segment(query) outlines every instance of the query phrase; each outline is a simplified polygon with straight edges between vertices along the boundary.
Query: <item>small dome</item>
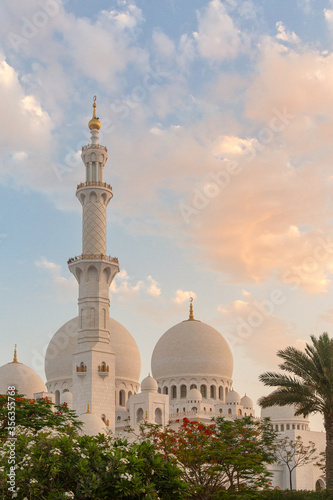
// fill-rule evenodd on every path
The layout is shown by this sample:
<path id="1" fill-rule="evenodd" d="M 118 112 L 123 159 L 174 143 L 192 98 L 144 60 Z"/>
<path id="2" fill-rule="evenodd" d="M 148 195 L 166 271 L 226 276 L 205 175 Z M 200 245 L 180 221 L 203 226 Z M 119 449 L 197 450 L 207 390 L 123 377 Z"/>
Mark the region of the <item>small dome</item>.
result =
<path id="1" fill-rule="evenodd" d="M 249 408 L 253 408 L 253 402 L 251 398 L 250 398 L 245 394 L 241 399 L 241 401 L 240 402 L 243 407 Z"/>
<path id="2" fill-rule="evenodd" d="M 210 326 L 200 321 L 189 319 L 178 324 L 169 329 L 159 340 L 156 345 L 152 357 L 152 368 L 153 376 L 159 381 L 163 379 L 183 376 L 190 377 L 205 376 L 231 379 L 233 370 L 233 357 L 228 344 L 222 335 L 216 330 Z"/>
<path id="3" fill-rule="evenodd" d="M 187 398 L 186 398 L 188 402 L 193 401 L 201 402 L 202 400 L 202 396 L 199 390 L 195 388 L 191 388 L 188 393 Z"/>
<path id="4" fill-rule="evenodd" d="M 46 388 L 44 383 L 40 376 L 31 368 L 22 363 L 16 361 L 16 356 L 15 354 L 14 361 L 6 364 L 0 367 L 0 394 L 6 394 L 8 390 L 8 387 L 13 386 L 17 389 L 18 393 L 25 395 L 28 399 L 34 399 L 34 393 L 46 392 Z"/>
<path id="5" fill-rule="evenodd" d="M 76 348 L 80 318 L 76 317 L 64 324 L 55 334 L 52 338 L 48 346 L 45 357 L 45 370 L 47 383 L 53 383 L 64 380 L 72 380 L 72 374 L 73 366 L 72 357 Z M 115 320 L 110 317 L 110 339 L 111 345 L 116 355 L 116 361 L 115 372 L 116 380 L 123 380 L 138 383 L 141 370 L 141 363 L 140 352 L 134 339 L 130 333 L 125 327 Z"/>
<path id="6" fill-rule="evenodd" d="M 289 420 L 295 422 L 295 421 L 308 422 L 308 418 L 305 418 L 301 415 L 295 416 L 296 409 L 294 405 L 279 406 L 275 405 L 277 406 L 273 406 L 266 408 L 261 408 L 261 418 L 269 418 L 273 421 L 280 421 L 280 420 L 284 421 Z"/>
<path id="7" fill-rule="evenodd" d="M 101 434 L 106 433 L 106 425 L 100 417 L 93 413 L 92 414 L 88 408 L 87 412 L 80 415 L 79 419 L 83 424 L 80 434 L 83 435 L 95 436 L 101 433 Z"/>
<path id="8" fill-rule="evenodd" d="M 226 399 L 226 403 L 235 403 L 240 404 L 240 396 L 236 391 L 232 390 L 227 394 Z"/>
<path id="9" fill-rule="evenodd" d="M 149 374 L 141 383 L 141 391 L 157 392 L 158 388 L 158 384 L 154 378 Z"/>

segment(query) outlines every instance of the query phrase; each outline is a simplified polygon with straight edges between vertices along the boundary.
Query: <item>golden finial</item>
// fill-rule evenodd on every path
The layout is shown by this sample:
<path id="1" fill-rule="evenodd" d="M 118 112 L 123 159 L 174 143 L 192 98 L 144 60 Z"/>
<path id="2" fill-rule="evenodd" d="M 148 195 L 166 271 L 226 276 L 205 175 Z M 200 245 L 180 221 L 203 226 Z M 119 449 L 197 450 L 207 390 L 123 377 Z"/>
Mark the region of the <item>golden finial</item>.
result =
<path id="1" fill-rule="evenodd" d="M 13 362 L 16 363 L 18 362 L 17 357 L 17 351 L 16 347 L 17 349 L 17 344 L 15 344 L 14 353 Z"/>
<path id="2" fill-rule="evenodd" d="M 98 117 L 96 115 L 96 106 L 97 108 L 96 101 L 96 94 L 93 98 L 93 116 L 91 120 L 89 121 L 88 126 L 90 130 L 99 130 L 101 126 L 101 124 Z"/>
<path id="3" fill-rule="evenodd" d="M 90 410 L 90 405 L 88 402 L 87 407 L 87 411 L 84 413 L 88 414 L 91 414 L 92 412 Z"/>
<path id="4" fill-rule="evenodd" d="M 193 303 L 192 305 L 193 299 L 193 297 L 190 297 L 190 307 L 189 316 L 189 320 L 194 320 L 193 307 Z"/>

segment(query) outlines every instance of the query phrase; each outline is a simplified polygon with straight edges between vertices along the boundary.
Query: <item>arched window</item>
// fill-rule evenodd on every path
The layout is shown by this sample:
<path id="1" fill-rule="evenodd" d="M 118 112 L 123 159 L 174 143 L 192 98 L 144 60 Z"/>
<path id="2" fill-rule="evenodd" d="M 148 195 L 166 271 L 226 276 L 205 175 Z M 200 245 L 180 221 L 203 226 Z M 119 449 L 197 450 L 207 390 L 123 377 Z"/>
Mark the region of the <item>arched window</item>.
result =
<path id="1" fill-rule="evenodd" d="M 228 410 L 228 415 L 231 415 L 232 413 L 232 411 L 230 407 Z"/>
<path id="2" fill-rule="evenodd" d="M 222 408 L 220 408 L 219 411 L 220 414 L 224 413 L 223 412 Z"/>
<path id="3" fill-rule="evenodd" d="M 286 430 L 290 430 L 290 425 L 288 424 L 286 424 Z"/>
<path id="4" fill-rule="evenodd" d="M 184 406 L 183 408 L 183 412 L 187 411 L 186 410 Z"/>
<path id="5" fill-rule="evenodd" d="M 300 430 L 300 424 L 297 424 L 297 430 Z"/>
<path id="6" fill-rule="evenodd" d="M 206 413 L 206 407 L 205 407 L 203 409 Z"/>
<path id="7" fill-rule="evenodd" d="M 197 385 L 193 383 L 192 385 L 191 383 L 190 389 L 197 389 Z"/>
<path id="8" fill-rule="evenodd" d="M 247 415 L 246 411 L 244 414 L 245 418 Z"/>
<path id="9" fill-rule="evenodd" d="M 284 426 L 285 425 L 281 424 L 281 431 L 284 431 Z"/>
<path id="10" fill-rule="evenodd" d="M 161 393 L 161 389 L 162 388 L 158 387 L 158 393 Z"/>
<path id="11" fill-rule="evenodd" d="M 162 424 L 162 412 L 160 408 L 156 408 L 155 411 L 155 420 L 156 424 Z"/>
<path id="12" fill-rule="evenodd" d="M 128 394 L 128 400 L 132 394 L 132 391 L 129 391 Z"/>
<path id="13" fill-rule="evenodd" d="M 210 398 L 215 399 L 216 399 L 216 387 L 213 385 L 211 385 L 210 388 Z"/>
<path id="14" fill-rule="evenodd" d="M 197 412 L 197 407 L 192 407 L 192 412 Z"/>
<path id="15" fill-rule="evenodd" d="M 168 388 L 169 387 L 165 386 L 163 388 L 163 394 L 166 394 L 167 396 L 168 392 Z"/>
<path id="16" fill-rule="evenodd" d="M 295 424 L 292 424 L 292 429 L 295 430 Z"/>
<path id="17" fill-rule="evenodd" d="M 226 387 L 225 390 L 225 397 L 227 397 L 228 391 L 228 387 Z"/>
<path id="18" fill-rule="evenodd" d="M 137 423 L 143 420 L 144 416 L 144 413 L 142 408 L 140 408 L 137 410 L 137 414 L 136 421 Z"/>
<path id="19" fill-rule="evenodd" d="M 176 411 L 176 413 L 179 413 L 179 408 L 177 408 Z"/>
<path id="20" fill-rule="evenodd" d="M 200 390 L 201 394 L 203 398 L 207 398 L 207 386 L 205 385 L 201 385 Z"/>
<path id="21" fill-rule="evenodd" d="M 120 423 L 121 422 L 121 418 L 119 415 L 117 418 L 117 423 Z"/>
<path id="22" fill-rule="evenodd" d="M 242 411 L 240 408 L 238 411 L 238 415 L 241 416 L 242 416 Z"/>
<path id="23" fill-rule="evenodd" d="M 180 397 L 182 398 L 186 398 L 187 393 L 187 389 L 186 385 L 182 384 L 184 385 L 181 385 L 180 390 Z"/>
<path id="24" fill-rule="evenodd" d="M 123 390 L 122 389 L 119 393 L 119 405 L 121 406 L 125 406 L 125 391 Z"/>
<path id="25" fill-rule="evenodd" d="M 171 388 L 171 393 L 172 399 L 176 399 L 177 397 L 177 388 L 174 384 Z"/>
<path id="26" fill-rule="evenodd" d="M 223 400 L 223 387 L 221 386 L 219 386 L 219 400 Z"/>
<path id="27" fill-rule="evenodd" d="M 60 404 L 60 392 L 61 391 L 57 390 L 55 392 L 55 404 L 58 405 Z"/>
<path id="28" fill-rule="evenodd" d="M 278 431 L 279 430 L 279 426 L 277 425 L 275 425 L 275 430 Z"/>

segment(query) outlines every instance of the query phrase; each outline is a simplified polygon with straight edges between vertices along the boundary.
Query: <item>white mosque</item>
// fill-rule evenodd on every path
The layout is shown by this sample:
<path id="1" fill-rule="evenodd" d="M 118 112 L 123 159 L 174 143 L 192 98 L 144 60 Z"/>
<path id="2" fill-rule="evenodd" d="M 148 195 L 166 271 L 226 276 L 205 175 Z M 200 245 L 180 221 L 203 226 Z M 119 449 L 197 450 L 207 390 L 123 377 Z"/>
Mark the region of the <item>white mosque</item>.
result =
<path id="1" fill-rule="evenodd" d="M 183 417 L 208 423 L 214 417 L 236 418 L 240 416 L 255 416 L 252 399 L 245 394 L 242 398 L 233 388 L 233 356 L 228 344 L 224 338 L 217 330 L 195 318 L 191 300 L 189 317 L 172 327 L 161 336 L 154 349 L 151 362 L 152 374 L 139 383 L 141 367 L 140 352 L 134 339 L 127 329 L 109 315 L 109 287 L 119 269 L 118 258 L 106 256 L 106 215 L 107 207 L 113 195 L 111 186 L 103 180 L 104 167 L 108 157 L 107 148 L 98 143 L 101 124 L 96 115 L 96 102 L 93 106 L 93 116 L 88 125 L 91 133 L 91 143 L 82 148 L 82 158 L 86 171 L 86 180 L 77 186 L 76 195 L 82 206 L 82 254 L 68 260 L 68 266 L 78 282 L 79 293 L 78 304 L 78 316 L 68 321 L 54 335 L 49 344 L 45 359 L 46 385 L 35 371 L 18 361 L 15 347 L 13 361 L 0 367 L 0 394 L 6 393 L 9 386 L 15 386 L 19 392 L 30 398 L 48 397 L 57 404 L 66 402 L 70 408 L 74 409 L 83 423 L 83 432 L 92 435 L 102 432 L 107 428 L 116 433 L 122 433 L 128 425 L 135 429 L 143 419 L 164 425 L 170 421 L 175 428 Z M 262 417 L 270 417 L 272 424 L 277 431 L 292 438 L 301 435 L 305 443 L 312 441 L 316 443 L 318 451 L 325 450 L 325 433 L 310 431 L 308 420 L 300 416 L 296 418 L 292 407 L 272 407 L 262 411 Z M 310 464 L 294 470 L 294 484 L 297 489 L 313 489 L 324 486 L 324 478 L 319 468 Z M 289 486 L 287 469 L 278 464 L 271 468 L 274 473 L 273 486 L 283 489 Z"/>

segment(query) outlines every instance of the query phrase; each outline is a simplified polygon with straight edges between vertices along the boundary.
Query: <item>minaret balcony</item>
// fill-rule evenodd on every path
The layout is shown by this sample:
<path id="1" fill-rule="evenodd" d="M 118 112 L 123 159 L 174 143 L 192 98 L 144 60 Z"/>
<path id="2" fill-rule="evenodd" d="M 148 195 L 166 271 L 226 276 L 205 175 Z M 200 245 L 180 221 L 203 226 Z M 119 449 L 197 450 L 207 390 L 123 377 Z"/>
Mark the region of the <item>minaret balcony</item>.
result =
<path id="1" fill-rule="evenodd" d="M 102 363 L 102 364 L 98 366 L 98 372 L 99 376 L 104 377 L 108 376 L 109 374 L 109 365 L 107 365 L 104 363 Z"/>
<path id="2" fill-rule="evenodd" d="M 81 254 L 80 256 L 76 256 L 72 258 L 70 258 L 67 262 L 67 264 L 71 264 L 71 263 L 83 260 L 102 260 L 114 263 L 115 264 L 119 264 L 119 261 L 117 257 L 112 257 L 102 254 Z"/>
<path id="3" fill-rule="evenodd" d="M 107 152 L 107 148 L 105 146 L 98 144 L 89 144 L 82 147 L 82 151 L 85 151 L 91 149 L 99 149 L 103 150 Z"/>
<path id="4" fill-rule="evenodd" d="M 111 191 L 112 191 L 112 189 L 111 185 L 106 183 L 107 182 L 95 181 L 86 181 L 77 185 L 77 190 L 82 189 L 80 188 L 95 186 L 99 187 L 103 187 Z"/>
<path id="5" fill-rule="evenodd" d="M 82 376 L 86 375 L 87 371 L 87 366 L 84 364 L 82 363 L 78 366 L 76 366 L 76 371 L 77 375 Z"/>

